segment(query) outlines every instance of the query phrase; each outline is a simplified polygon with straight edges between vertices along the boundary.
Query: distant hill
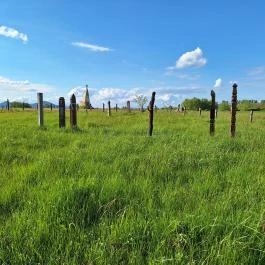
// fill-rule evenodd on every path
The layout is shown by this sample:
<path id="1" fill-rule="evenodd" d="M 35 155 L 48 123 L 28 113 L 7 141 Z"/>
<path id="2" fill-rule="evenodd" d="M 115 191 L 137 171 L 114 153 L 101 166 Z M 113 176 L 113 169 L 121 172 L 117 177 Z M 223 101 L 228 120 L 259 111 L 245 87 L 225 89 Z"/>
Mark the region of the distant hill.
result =
<path id="1" fill-rule="evenodd" d="M 0 103 L 0 108 L 6 108 L 7 101 L 5 101 L 3 102 Z"/>
<path id="2" fill-rule="evenodd" d="M 51 103 L 53 107 L 54 108 L 58 108 L 58 105 L 52 103 L 48 101 L 43 101 L 44 108 L 45 107 L 50 107 Z M 7 101 L 5 101 L 3 102 L 0 103 L 0 108 L 6 108 Z M 32 108 L 37 108 L 37 103 L 32 103 L 30 104 Z M 10 107 L 12 103 L 13 102 L 10 102 Z"/>
<path id="3" fill-rule="evenodd" d="M 51 104 L 52 104 L 53 108 L 58 108 L 58 105 L 51 103 L 52 102 L 47 101 L 43 101 L 43 103 L 44 107 L 48 108 L 47 107 L 49 108 Z M 37 108 L 37 103 L 33 103 L 31 104 L 30 104 L 32 108 Z"/>

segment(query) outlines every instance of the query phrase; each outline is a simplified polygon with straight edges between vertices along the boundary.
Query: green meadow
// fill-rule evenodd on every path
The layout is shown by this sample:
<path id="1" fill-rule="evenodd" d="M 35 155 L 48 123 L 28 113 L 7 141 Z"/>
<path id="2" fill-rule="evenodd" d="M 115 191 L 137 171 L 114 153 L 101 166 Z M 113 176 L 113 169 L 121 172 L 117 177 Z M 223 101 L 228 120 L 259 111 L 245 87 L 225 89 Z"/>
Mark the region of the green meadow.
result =
<path id="1" fill-rule="evenodd" d="M 154 116 L 154 129 L 152 137 L 148 137 L 148 112 L 113 112 L 111 117 L 100 111 L 78 112 L 78 129 L 72 132 L 69 127 L 69 115 L 67 111 L 67 129 L 58 129 L 58 112 L 46 110 L 44 114 L 45 126 L 42 130 L 38 128 L 36 111 L 0 112 L 0 265 L 7 265 L 48 265 L 137 264 L 181 264 L 185 265 L 206 264 L 212 265 L 219 264 L 265 264 L 265 112 L 255 112 L 253 124 L 249 122 L 249 112 L 237 112 L 237 129 L 235 138 L 230 138 L 230 112 L 219 112 L 216 122 L 216 134 L 212 138 L 209 134 L 209 112 L 203 112 L 201 118 L 196 111 L 185 114 L 160 110 Z"/>

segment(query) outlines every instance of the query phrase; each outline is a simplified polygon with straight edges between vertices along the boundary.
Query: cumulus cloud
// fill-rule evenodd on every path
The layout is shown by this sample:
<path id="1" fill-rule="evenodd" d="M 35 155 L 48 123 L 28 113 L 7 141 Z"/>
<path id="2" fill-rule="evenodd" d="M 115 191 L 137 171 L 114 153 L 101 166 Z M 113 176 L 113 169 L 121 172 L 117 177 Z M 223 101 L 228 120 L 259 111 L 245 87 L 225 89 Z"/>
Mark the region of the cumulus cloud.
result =
<path id="1" fill-rule="evenodd" d="M 27 43 L 28 40 L 28 36 L 26 34 L 22 33 L 17 30 L 13 28 L 8 27 L 3 25 L 1 25 L 0 28 L 0 35 L 11 38 L 18 39 L 22 40 L 24 43 Z"/>
<path id="2" fill-rule="evenodd" d="M 177 69 L 181 69 L 191 67 L 201 67 L 207 64 L 207 60 L 208 59 L 204 58 L 202 50 L 198 47 L 195 50 L 187 52 L 181 55 L 177 61 L 176 62 L 176 67 Z"/>
<path id="3" fill-rule="evenodd" d="M 73 42 L 72 45 L 77 47 L 89 49 L 90 51 L 97 52 L 108 52 L 113 50 L 111 49 L 110 48 L 97 45 L 85 43 L 83 42 Z"/>
<path id="4" fill-rule="evenodd" d="M 38 92 L 48 93 L 56 89 L 54 88 L 49 85 L 38 83 L 33 83 L 27 80 L 16 80 L 1 76 L 0 77 L 0 83 L 1 101 L 3 98 L 9 98 L 12 100 L 19 98 L 24 98 L 35 99 L 35 94 Z"/>
<path id="5" fill-rule="evenodd" d="M 190 85 L 191 86 L 175 87 L 169 87 L 165 86 L 149 88 L 137 87 L 129 89 L 110 87 L 105 87 L 100 89 L 90 88 L 88 89 L 89 91 L 91 102 L 94 107 L 101 107 L 102 103 L 106 103 L 110 100 L 114 104 L 118 104 L 121 108 L 121 106 L 125 106 L 127 101 L 130 100 L 136 107 L 136 103 L 134 101 L 136 95 L 142 95 L 146 96 L 149 100 L 153 91 L 156 91 L 156 100 L 157 104 L 169 104 L 173 105 L 180 101 L 180 99 L 186 97 L 191 94 L 195 94 L 204 92 L 202 88 L 198 86 Z M 85 90 L 85 86 L 77 86 L 69 91 L 68 95 L 69 99 L 74 92 L 77 98 L 77 103 L 81 100 L 83 93 Z"/>
<path id="6" fill-rule="evenodd" d="M 217 89 L 219 88 L 222 87 L 222 83 L 223 83 L 221 78 L 219 78 L 215 81 L 214 88 Z"/>

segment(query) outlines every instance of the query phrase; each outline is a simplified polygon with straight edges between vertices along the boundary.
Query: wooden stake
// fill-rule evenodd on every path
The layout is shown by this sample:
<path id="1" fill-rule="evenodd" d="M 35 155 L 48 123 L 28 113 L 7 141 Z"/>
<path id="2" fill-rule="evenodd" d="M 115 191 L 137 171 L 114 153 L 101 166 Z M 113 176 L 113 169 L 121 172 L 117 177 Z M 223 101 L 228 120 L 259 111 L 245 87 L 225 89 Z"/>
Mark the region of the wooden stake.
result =
<path id="1" fill-rule="evenodd" d="M 235 137 L 236 125 L 236 119 L 237 103 L 237 84 L 235 83 L 234 82 L 232 91 L 231 114 L 231 136 L 234 137 Z"/>
<path id="2" fill-rule="evenodd" d="M 152 95 L 151 100 L 148 107 L 149 115 L 149 136 L 152 136 L 153 129 L 153 125 L 154 109 L 154 105 L 156 92 L 153 92 Z"/>
<path id="3" fill-rule="evenodd" d="M 77 128 L 77 115 L 76 102 L 76 98 L 74 94 L 71 96 L 70 103 L 70 125 L 71 129 L 73 129 Z"/>
<path id="4" fill-rule="evenodd" d="M 43 104 L 43 93 L 37 93 L 37 97 L 38 111 L 38 123 L 40 127 L 43 127 L 44 125 L 44 119 Z"/>
<path id="5" fill-rule="evenodd" d="M 130 103 L 130 101 L 127 101 L 127 108 L 128 112 L 131 112 Z"/>
<path id="6" fill-rule="evenodd" d="M 111 105 L 109 100 L 108 103 L 108 116 L 111 116 Z"/>
<path id="7" fill-rule="evenodd" d="M 103 102 L 103 112 L 105 112 L 105 104 Z"/>
<path id="8" fill-rule="evenodd" d="M 211 91 L 211 102 L 210 117 L 210 135 L 212 135 L 213 136 L 215 132 L 215 108 L 216 104 L 215 103 L 215 93 L 212 89 Z"/>
<path id="9" fill-rule="evenodd" d="M 59 100 L 59 128 L 65 128 L 66 125 L 65 120 L 65 101 L 64 97 L 60 97 Z"/>
<path id="10" fill-rule="evenodd" d="M 252 124 L 253 120 L 253 110 L 251 110 L 250 115 L 250 121 Z"/>

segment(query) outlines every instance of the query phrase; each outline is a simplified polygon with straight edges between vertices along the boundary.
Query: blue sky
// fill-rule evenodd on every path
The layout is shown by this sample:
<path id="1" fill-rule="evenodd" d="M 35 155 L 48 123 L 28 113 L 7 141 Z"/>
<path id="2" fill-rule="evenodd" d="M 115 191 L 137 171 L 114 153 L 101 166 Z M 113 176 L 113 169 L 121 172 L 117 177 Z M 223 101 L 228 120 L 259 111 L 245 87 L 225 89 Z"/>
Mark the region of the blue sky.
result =
<path id="1" fill-rule="evenodd" d="M 133 0 L 93 1 L 47 0 L 43 1 L 31 0 L 0 0 L 0 102 L 7 98 L 35 102 L 37 92 L 44 92 L 44 99 L 57 103 L 59 96 L 65 96 L 67 101 L 73 91 L 79 98 L 86 84 L 88 84 L 91 97 L 92 105 L 99 106 L 109 99 L 114 103 L 125 105 L 126 100 L 131 99 L 136 95 L 144 94 L 150 97 L 153 90 L 157 92 L 157 103 L 161 105 L 178 104 L 185 98 L 190 97 L 210 98 L 210 90 L 215 88 L 218 101 L 231 99 L 231 82 L 238 82 L 239 98 L 265 99 L 265 49 L 265 3 L 261 1 L 213 1 Z"/>

